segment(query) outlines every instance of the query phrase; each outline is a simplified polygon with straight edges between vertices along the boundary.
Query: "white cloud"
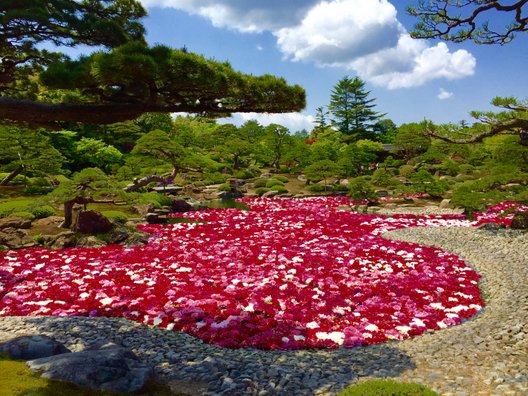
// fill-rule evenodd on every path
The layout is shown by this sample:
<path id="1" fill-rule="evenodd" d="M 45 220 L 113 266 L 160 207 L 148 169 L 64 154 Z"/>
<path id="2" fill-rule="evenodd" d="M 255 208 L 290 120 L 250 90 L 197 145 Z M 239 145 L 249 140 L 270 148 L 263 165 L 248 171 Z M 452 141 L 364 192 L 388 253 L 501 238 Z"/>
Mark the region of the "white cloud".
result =
<path id="1" fill-rule="evenodd" d="M 279 48 L 285 55 L 295 60 L 311 60 L 324 65 L 346 63 L 355 58 L 396 45 L 400 34 L 403 28 L 396 19 L 396 9 L 385 0 L 343 0 L 339 1 L 322 2 L 311 9 L 299 25 L 292 27 L 285 27 L 275 32 Z"/>
<path id="2" fill-rule="evenodd" d="M 293 133 L 305 129 L 309 131 L 313 128 L 315 120 L 313 116 L 301 113 L 264 114 L 254 113 L 235 113 L 230 117 L 219 120 L 219 123 L 232 123 L 239 126 L 250 120 L 257 120 L 262 126 L 267 126 L 274 123 L 284 126 L 289 129 Z"/>
<path id="3" fill-rule="evenodd" d="M 445 100 L 450 98 L 453 96 L 453 92 L 450 92 L 444 89 L 445 88 L 440 88 L 439 92 L 437 96 L 437 98 L 441 100 Z"/>
<path id="4" fill-rule="evenodd" d="M 242 32 L 254 32 L 273 31 L 288 26 L 297 24 L 302 18 L 306 11 L 318 3 L 318 0 L 199 0 L 141 0 L 142 4 L 147 7 L 157 6 L 162 7 L 170 7 L 209 18 L 215 27 L 225 27 L 238 30 Z"/>
<path id="5" fill-rule="evenodd" d="M 321 66 L 332 66 L 345 68 L 356 73 L 363 79 L 371 83 L 391 89 L 419 86 L 431 80 L 444 78 L 450 80 L 474 75 L 476 60 L 472 54 L 465 50 L 450 51 L 446 44 L 442 42 L 432 46 L 423 40 L 413 40 L 398 19 L 396 8 L 387 0 L 190 0 L 142 0 L 144 5 L 172 7 L 208 18 L 214 26 L 231 28 L 243 32 L 272 32 L 276 38 L 278 47 L 287 60 L 313 62 Z"/>

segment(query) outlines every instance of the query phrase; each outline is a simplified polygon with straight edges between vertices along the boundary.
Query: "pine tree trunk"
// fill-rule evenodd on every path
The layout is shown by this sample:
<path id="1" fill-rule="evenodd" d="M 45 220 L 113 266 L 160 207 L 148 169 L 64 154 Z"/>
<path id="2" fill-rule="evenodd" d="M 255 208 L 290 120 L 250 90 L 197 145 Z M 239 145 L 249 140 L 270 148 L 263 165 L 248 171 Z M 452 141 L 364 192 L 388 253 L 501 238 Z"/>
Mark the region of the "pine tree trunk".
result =
<path id="1" fill-rule="evenodd" d="M 25 166 L 21 165 L 13 171 L 7 176 L 2 180 L 0 182 L 0 186 L 6 186 L 6 185 L 23 171 L 24 167 Z"/>

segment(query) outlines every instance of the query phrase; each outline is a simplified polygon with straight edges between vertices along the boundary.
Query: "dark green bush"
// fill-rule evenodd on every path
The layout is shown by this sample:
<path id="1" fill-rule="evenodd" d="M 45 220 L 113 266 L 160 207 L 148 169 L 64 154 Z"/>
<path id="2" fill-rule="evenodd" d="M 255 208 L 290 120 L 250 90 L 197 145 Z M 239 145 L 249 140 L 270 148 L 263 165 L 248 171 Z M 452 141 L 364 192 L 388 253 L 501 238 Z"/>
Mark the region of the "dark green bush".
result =
<path id="1" fill-rule="evenodd" d="M 257 188 L 265 187 L 268 181 L 269 180 L 264 178 L 260 178 L 254 181 L 254 187 Z"/>
<path id="2" fill-rule="evenodd" d="M 402 165 L 399 169 L 399 175 L 403 177 L 408 178 L 414 174 L 416 172 L 413 166 L 412 165 L 404 164 L 406 165 Z"/>
<path id="3" fill-rule="evenodd" d="M 233 175 L 234 178 L 243 179 L 247 179 L 254 178 L 255 176 L 255 174 L 249 170 L 248 169 L 244 169 L 242 170 L 236 171 Z"/>
<path id="4" fill-rule="evenodd" d="M 274 179 L 269 179 L 266 183 L 266 187 L 269 188 L 271 188 L 277 186 L 284 186 L 284 183 L 278 180 L 273 178 Z"/>
<path id="5" fill-rule="evenodd" d="M 275 179 L 282 182 L 283 183 L 287 183 L 289 181 L 288 177 L 280 175 L 276 175 L 275 177 L 274 175 L 274 179 Z"/>
<path id="6" fill-rule="evenodd" d="M 370 380 L 350 387 L 338 393 L 338 396 L 440 396 L 435 392 L 422 385 L 414 383 L 403 383 L 390 380 Z"/>
<path id="7" fill-rule="evenodd" d="M 316 192 L 325 192 L 325 186 L 323 185 L 317 184 L 315 184 L 306 186 L 307 191 Z"/>
<path id="8" fill-rule="evenodd" d="M 275 186 L 271 188 L 270 187 L 270 191 L 276 191 L 280 194 L 285 194 L 289 192 L 285 187 L 281 186 Z"/>
<path id="9" fill-rule="evenodd" d="M 255 189 L 255 193 L 260 196 L 261 196 L 265 193 L 269 191 L 270 191 L 270 189 L 265 187 L 260 187 Z"/>
<path id="10" fill-rule="evenodd" d="M 229 183 L 225 183 L 221 185 L 218 188 L 219 191 L 231 191 L 231 185 Z"/>
<path id="11" fill-rule="evenodd" d="M 138 200 L 140 203 L 151 204 L 155 208 L 159 209 L 163 206 L 170 206 L 172 202 L 170 198 L 162 194 L 154 192 L 145 193 L 139 194 Z"/>
<path id="12" fill-rule="evenodd" d="M 29 185 L 24 188 L 24 194 L 29 195 L 44 195 L 48 193 L 49 192 L 49 188 L 39 186 Z"/>
<path id="13" fill-rule="evenodd" d="M 378 198 L 371 184 L 364 178 L 355 178 L 350 180 L 349 187 L 349 195 L 352 200 L 374 199 Z"/>
<path id="14" fill-rule="evenodd" d="M 31 212 L 35 218 L 36 219 L 45 218 L 50 216 L 54 216 L 56 213 L 55 209 L 52 206 L 48 205 L 44 205 L 42 206 L 38 206 L 32 209 Z"/>
<path id="15" fill-rule="evenodd" d="M 218 172 L 205 172 L 204 175 L 204 181 L 206 185 L 215 184 L 221 184 L 225 182 L 231 176 L 229 175 Z"/>

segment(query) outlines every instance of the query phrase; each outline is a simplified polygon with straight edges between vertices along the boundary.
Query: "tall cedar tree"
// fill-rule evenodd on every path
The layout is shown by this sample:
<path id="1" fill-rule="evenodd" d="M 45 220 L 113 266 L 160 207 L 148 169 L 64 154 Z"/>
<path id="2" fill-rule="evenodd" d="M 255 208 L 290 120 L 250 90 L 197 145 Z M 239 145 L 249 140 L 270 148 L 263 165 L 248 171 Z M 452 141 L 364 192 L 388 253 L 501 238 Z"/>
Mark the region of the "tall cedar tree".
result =
<path id="1" fill-rule="evenodd" d="M 371 139 L 375 138 L 372 126 L 377 121 L 385 115 L 373 111 L 375 98 L 369 98 L 370 91 L 365 91 L 365 82 L 356 76 L 353 78 L 346 76 L 335 85 L 331 95 L 330 103 L 328 108 L 333 117 L 332 123 L 340 132 L 344 134 L 347 141 L 356 141 L 362 139 Z"/>

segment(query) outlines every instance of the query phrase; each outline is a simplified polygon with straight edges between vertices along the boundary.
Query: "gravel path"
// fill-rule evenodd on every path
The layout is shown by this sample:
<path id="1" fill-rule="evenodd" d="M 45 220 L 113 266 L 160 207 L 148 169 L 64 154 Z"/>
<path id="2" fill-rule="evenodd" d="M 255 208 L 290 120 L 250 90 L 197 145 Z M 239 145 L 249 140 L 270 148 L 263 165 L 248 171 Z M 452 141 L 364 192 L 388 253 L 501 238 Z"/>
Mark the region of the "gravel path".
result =
<path id="1" fill-rule="evenodd" d="M 157 373 L 177 390 L 194 394 L 223 395 L 333 395 L 348 385 L 365 378 L 391 377 L 403 381 L 413 381 L 425 384 L 444 395 L 527 395 L 528 389 L 528 234 L 501 230 L 498 234 L 471 228 L 436 229 L 430 228 L 412 228 L 388 232 L 387 237 L 440 247 L 458 254 L 477 269 L 483 276 L 481 287 L 487 306 L 477 317 L 461 325 L 430 333 L 405 341 L 352 349 L 283 352 L 248 350 L 229 350 L 206 344 L 186 334 L 151 328 L 122 319 L 94 318 L 20 317 L 0 318 L 0 339 L 23 334 L 45 334 L 53 336 L 75 352 L 93 343 L 110 341 L 131 347 L 140 357 L 147 359 L 156 367 Z"/>

